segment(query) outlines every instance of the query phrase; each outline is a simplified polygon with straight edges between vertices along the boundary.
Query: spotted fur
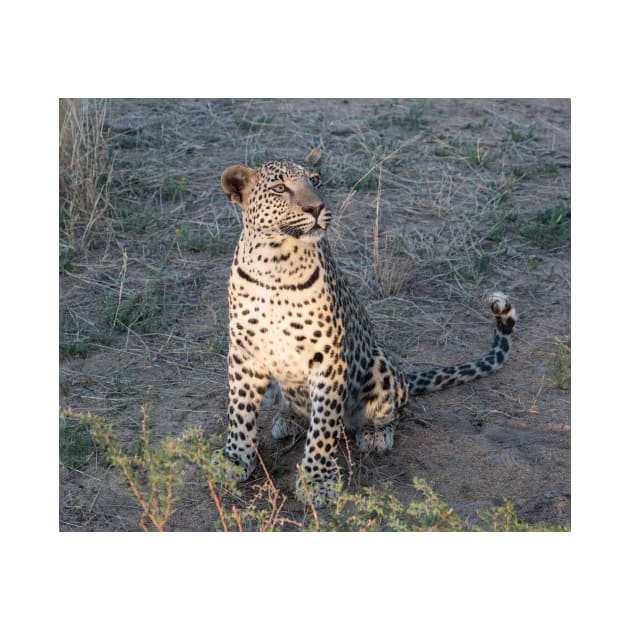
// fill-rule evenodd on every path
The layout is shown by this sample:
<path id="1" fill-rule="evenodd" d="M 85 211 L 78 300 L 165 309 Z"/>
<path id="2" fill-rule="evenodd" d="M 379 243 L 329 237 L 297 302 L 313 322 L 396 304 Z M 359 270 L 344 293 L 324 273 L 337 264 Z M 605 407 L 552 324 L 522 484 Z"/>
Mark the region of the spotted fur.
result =
<path id="1" fill-rule="evenodd" d="M 503 293 L 494 293 L 489 300 L 496 326 L 491 350 L 482 358 L 454 366 L 404 374 L 379 343 L 368 314 L 339 271 L 325 235 L 332 214 L 318 190 L 319 176 L 311 169 L 286 160 L 269 162 L 256 169 L 239 166 L 227 167 L 220 182 L 228 198 L 242 208 L 244 227 L 234 255 L 229 284 L 230 342 L 228 361 L 229 395 L 229 430 L 223 453 L 241 468 L 240 479 L 248 478 L 257 464 L 257 419 L 265 393 L 272 384 L 278 385 L 286 411 L 273 422 L 272 435 L 279 439 L 291 433 L 291 414 L 310 419 L 304 453 L 296 486 L 298 496 L 304 500 L 307 492 L 318 507 L 334 496 L 339 477 L 335 456 L 342 425 L 354 433 L 360 451 L 383 453 L 393 448 L 395 423 L 398 411 L 406 404 L 409 395 L 423 394 L 483 377 L 497 370 L 509 356 L 511 333 L 516 320 L 516 313 Z"/>

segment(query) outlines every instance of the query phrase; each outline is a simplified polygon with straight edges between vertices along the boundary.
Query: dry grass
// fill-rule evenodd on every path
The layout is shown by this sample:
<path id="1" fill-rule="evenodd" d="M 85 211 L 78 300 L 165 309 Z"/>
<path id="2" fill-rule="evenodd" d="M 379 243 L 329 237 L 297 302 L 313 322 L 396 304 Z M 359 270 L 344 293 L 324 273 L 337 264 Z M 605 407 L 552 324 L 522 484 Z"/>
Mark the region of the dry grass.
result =
<path id="1" fill-rule="evenodd" d="M 59 186 L 60 202 L 60 224 L 67 243 L 74 247 L 88 246 L 97 226 L 108 218 L 111 210 L 110 197 L 110 190 L 114 166 L 109 153 L 104 128 L 107 109 L 106 101 L 94 102 L 78 99 L 59 99 L 59 152 L 60 174 Z"/>
<path id="2" fill-rule="evenodd" d="M 466 518 L 506 497 L 514 499 L 525 519 L 568 519 L 569 434 L 544 427 L 569 424 L 568 390 L 538 387 L 554 357 L 555 341 L 570 334 L 569 242 L 559 240 L 550 249 L 523 235 L 535 228 L 542 244 L 548 224 L 535 221 L 544 210 L 570 204 L 569 123 L 567 102 L 439 101 L 435 102 L 310 100 L 126 100 L 103 103 L 66 103 L 60 119 L 61 249 L 82 251 L 62 261 L 60 319 L 60 386 L 62 406 L 102 415 L 115 426 L 120 439 L 133 445 L 141 426 L 141 406 L 150 400 L 155 438 L 181 435 L 188 425 L 204 427 L 207 436 L 225 432 L 227 325 L 226 285 L 232 252 L 240 230 L 240 215 L 220 191 L 219 176 L 226 166 L 284 156 L 303 160 L 314 147 L 322 148 L 323 192 L 335 214 L 329 237 L 346 274 L 381 331 L 381 336 L 407 369 L 469 358 L 485 352 L 491 336 L 482 296 L 497 288 L 511 294 L 521 313 L 515 350 L 508 367 L 493 379 L 411 403 L 409 414 L 418 422 L 401 423 L 393 456 L 381 460 L 357 455 L 353 483 L 377 485 L 392 481 L 400 495 L 411 492 L 410 478 L 423 475 Z M 119 478 L 93 460 L 80 473 L 61 466 L 61 520 L 65 529 L 135 529 L 138 522 Z M 281 494 L 290 497 L 276 517 L 302 522 L 304 507 L 291 500 L 301 443 L 291 450 L 270 440 L 267 427 L 260 452 Z M 215 517 L 207 486 L 188 477 L 171 526 L 177 529 L 207 529 Z M 260 477 L 244 488 L 254 498 Z M 131 315 L 121 327 L 121 310 L 129 306 Z M 84 151 L 90 139 L 99 150 Z M 273 410 L 264 412 L 262 422 L 266 424 Z M 536 415 L 528 411 L 536 399 Z"/>

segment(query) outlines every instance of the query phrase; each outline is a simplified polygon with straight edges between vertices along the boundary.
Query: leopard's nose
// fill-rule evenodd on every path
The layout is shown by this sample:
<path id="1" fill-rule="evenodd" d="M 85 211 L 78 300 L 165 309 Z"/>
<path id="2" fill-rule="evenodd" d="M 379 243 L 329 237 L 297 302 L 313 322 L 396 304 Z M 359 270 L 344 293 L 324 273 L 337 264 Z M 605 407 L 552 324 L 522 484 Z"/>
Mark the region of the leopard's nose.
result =
<path id="1" fill-rule="evenodd" d="M 310 214 L 317 220 L 321 212 L 325 207 L 325 203 L 321 202 L 321 203 L 317 205 L 313 205 L 303 206 L 302 210 Z"/>

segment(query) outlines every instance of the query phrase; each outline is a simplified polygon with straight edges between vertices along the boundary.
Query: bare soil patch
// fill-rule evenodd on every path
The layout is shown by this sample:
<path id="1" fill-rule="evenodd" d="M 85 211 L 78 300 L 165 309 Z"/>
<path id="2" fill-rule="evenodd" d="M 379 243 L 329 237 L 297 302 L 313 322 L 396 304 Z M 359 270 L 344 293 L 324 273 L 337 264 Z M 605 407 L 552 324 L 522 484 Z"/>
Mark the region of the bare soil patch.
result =
<path id="1" fill-rule="evenodd" d="M 226 433 L 227 278 L 240 227 L 239 211 L 226 200 L 218 184 L 223 169 L 234 163 L 253 165 L 281 156 L 303 161 L 313 146 L 323 149 L 322 190 L 335 215 L 329 237 L 344 270 L 381 331 L 381 338 L 407 369 L 446 365 L 485 354 L 493 334 L 483 298 L 491 289 L 508 292 L 519 313 L 512 356 L 500 373 L 466 386 L 413 400 L 397 430 L 395 451 L 386 457 L 364 456 L 352 449 L 356 486 L 390 487 L 403 501 L 413 495 L 412 479 L 424 478 L 467 523 L 476 524 L 479 511 L 513 500 L 521 520 L 559 525 L 570 521 L 570 102 L 565 100 L 424 100 L 377 99 L 195 100 L 115 100 L 107 102 L 106 125 L 111 173 L 111 208 L 84 240 L 75 226 L 62 225 L 60 256 L 60 407 L 100 414 L 113 426 L 119 442 L 131 450 L 138 441 L 142 404 L 149 403 L 153 441 L 182 434 L 187 426 L 201 426 L 208 436 Z M 61 418 L 60 529 L 66 531 L 138 530 L 139 507 L 119 474 L 98 451 L 66 442 L 74 425 Z M 271 409 L 262 413 L 262 454 L 286 503 L 285 516 L 300 523 L 308 513 L 293 497 L 295 467 L 304 444 L 275 443 L 270 434 Z M 185 469 L 181 495 L 169 529 L 193 531 L 214 530 L 218 515 L 204 481 Z M 244 502 L 257 495 L 262 472 L 244 484 Z M 76 451 L 86 452 L 85 459 L 68 457 Z"/>

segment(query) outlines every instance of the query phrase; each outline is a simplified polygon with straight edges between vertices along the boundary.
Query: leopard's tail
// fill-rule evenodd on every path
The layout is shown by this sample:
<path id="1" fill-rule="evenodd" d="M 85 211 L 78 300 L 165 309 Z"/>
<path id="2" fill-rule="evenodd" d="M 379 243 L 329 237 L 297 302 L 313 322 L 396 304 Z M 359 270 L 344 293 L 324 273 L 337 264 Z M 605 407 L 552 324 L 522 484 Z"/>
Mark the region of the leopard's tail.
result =
<path id="1" fill-rule="evenodd" d="M 449 367 L 434 368 L 426 371 L 405 374 L 409 387 L 409 395 L 421 395 L 468 382 L 493 373 L 499 369 L 507 359 L 511 348 L 511 335 L 517 318 L 515 309 L 503 293 L 497 292 L 491 295 L 489 299 L 490 307 L 495 320 L 494 338 L 491 350 L 484 357 Z"/>

